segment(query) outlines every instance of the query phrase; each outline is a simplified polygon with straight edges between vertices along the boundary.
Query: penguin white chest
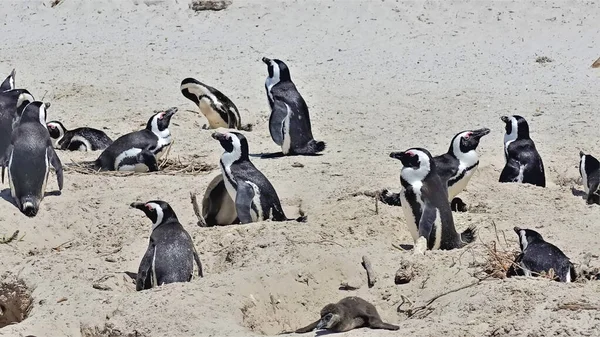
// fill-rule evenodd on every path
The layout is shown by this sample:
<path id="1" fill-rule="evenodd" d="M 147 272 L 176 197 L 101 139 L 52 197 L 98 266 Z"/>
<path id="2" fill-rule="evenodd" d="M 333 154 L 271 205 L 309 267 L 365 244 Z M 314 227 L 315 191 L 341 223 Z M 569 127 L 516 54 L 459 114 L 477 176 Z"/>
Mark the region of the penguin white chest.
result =
<path id="1" fill-rule="evenodd" d="M 456 176 L 463 176 L 451 186 L 448 187 L 448 200 L 451 201 L 460 193 L 465 189 L 474 173 L 476 166 L 467 171 L 467 167 L 461 163 L 459 167 L 459 170 Z M 455 177 L 451 178 L 452 179 Z"/>
<path id="2" fill-rule="evenodd" d="M 286 104 L 287 108 L 287 114 L 282 124 L 282 132 L 283 136 L 282 151 L 284 154 L 288 154 L 290 150 L 291 144 L 291 136 L 289 132 L 290 128 L 290 121 L 292 114 L 291 108 Z"/>
<path id="3" fill-rule="evenodd" d="M 413 239 L 416 242 L 419 237 L 418 226 L 417 221 L 414 215 L 413 210 L 413 206 L 420 205 L 421 211 L 422 212 L 424 205 L 421 195 L 421 191 L 422 183 L 418 182 L 409 187 L 408 189 L 402 189 L 400 193 L 401 203 L 405 217 L 405 221 Z M 411 205 L 408 200 L 406 196 L 411 190 L 415 195 L 415 199 L 416 205 Z"/>
<path id="4" fill-rule="evenodd" d="M 228 128 L 228 124 L 221 116 L 213 107 L 209 99 L 205 97 L 200 100 L 199 107 L 203 115 L 207 118 L 210 128 L 213 129 L 220 128 L 218 127 Z M 215 101 L 214 105 L 218 107 Z"/>
<path id="5" fill-rule="evenodd" d="M 227 191 L 234 203 L 235 203 L 236 198 L 237 194 L 236 189 L 233 185 L 232 182 L 236 182 L 232 174 L 230 165 L 229 167 L 222 164 L 221 165 L 221 169 L 223 176 L 223 180 Z"/>
<path id="6" fill-rule="evenodd" d="M 583 184 L 585 192 L 585 193 L 589 194 L 588 179 L 587 174 L 585 170 L 585 156 L 583 156 L 580 165 L 580 172 L 582 179 Z"/>
<path id="7" fill-rule="evenodd" d="M 157 149 L 154 153 L 155 155 L 157 160 L 158 160 L 167 152 L 171 145 L 171 138 L 170 133 L 168 136 L 164 137 L 159 137 L 158 140 L 156 149 Z"/>

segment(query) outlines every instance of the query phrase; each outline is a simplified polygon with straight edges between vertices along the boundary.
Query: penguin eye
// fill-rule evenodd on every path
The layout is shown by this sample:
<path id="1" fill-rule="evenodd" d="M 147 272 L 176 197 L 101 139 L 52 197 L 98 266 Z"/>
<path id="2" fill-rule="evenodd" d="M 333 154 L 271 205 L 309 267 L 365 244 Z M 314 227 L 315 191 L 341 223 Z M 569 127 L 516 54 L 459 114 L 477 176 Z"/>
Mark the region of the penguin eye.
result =
<path id="1" fill-rule="evenodd" d="M 158 119 L 162 120 L 164 117 L 164 113 L 160 113 L 158 117 Z"/>
<path id="2" fill-rule="evenodd" d="M 465 134 L 463 138 L 468 139 L 469 139 L 472 134 L 470 131 L 468 134 L 467 132 L 466 136 Z"/>
<path id="3" fill-rule="evenodd" d="M 153 211 L 154 209 L 151 205 L 147 204 L 145 205 L 146 207 L 149 211 Z"/>

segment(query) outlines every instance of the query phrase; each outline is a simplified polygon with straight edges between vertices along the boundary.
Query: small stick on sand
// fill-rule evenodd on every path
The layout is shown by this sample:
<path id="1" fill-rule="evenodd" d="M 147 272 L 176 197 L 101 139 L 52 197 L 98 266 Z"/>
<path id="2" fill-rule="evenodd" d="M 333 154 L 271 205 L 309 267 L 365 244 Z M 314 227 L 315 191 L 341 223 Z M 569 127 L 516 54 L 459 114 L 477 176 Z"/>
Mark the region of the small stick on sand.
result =
<path id="1" fill-rule="evenodd" d="M 198 221 L 197 225 L 201 227 L 207 227 L 207 224 L 200 211 L 196 195 L 192 192 L 190 192 L 191 203 L 192 203 L 194 213 L 198 219 Z"/>
<path id="2" fill-rule="evenodd" d="M 411 318 L 421 312 L 423 312 L 420 318 L 424 318 L 430 314 L 434 309 L 429 307 L 432 303 L 438 299 L 449 294 L 454 293 L 477 285 L 483 280 L 479 280 L 470 284 L 448 291 L 438 295 L 430 299 L 425 305 L 414 308 L 410 308 L 410 309 L 406 311 L 407 315 Z M 401 310 L 398 311 L 401 312 Z"/>
<path id="3" fill-rule="evenodd" d="M 362 265 L 365 269 L 367 273 L 368 285 L 369 288 L 372 288 L 377 280 L 376 276 L 372 268 L 372 266 L 370 261 L 366 256 L 362 256 Z"/>
<path id="4" fill-rule="evenodd" d="M 19 230 L 17 230 L 8 238 L 4 238 L 0 239 L 0 244 L 7 244 L 17 239 L 18 233 L 19 235 Z"/>

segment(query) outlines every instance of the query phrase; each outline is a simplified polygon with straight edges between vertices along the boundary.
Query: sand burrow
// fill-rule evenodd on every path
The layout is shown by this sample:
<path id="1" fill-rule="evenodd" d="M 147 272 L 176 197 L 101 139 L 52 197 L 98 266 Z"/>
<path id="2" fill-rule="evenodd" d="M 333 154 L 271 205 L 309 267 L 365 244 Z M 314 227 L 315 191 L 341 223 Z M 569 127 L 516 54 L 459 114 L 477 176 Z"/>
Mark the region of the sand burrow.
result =
<path id="1" fill-rule="evenodd" d="M 32 305 L 31 291 L 22 280 L 18 280 L 14 282 L 4 282 L 0 283 L 0 328 L 13 324 L 21 322 L 27 318 Z"/>

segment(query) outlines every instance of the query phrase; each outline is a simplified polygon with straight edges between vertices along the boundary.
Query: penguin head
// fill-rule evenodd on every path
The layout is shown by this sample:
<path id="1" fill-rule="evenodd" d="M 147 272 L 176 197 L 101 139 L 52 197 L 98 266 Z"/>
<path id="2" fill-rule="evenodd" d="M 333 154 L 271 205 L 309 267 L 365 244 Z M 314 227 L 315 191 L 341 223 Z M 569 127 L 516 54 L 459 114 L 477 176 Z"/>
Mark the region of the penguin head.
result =
<path id="1" fill-rule="evenodd" d="M 33 121 L 41 123 L 44 127 L 48 127 L 46 125 L 47 111 L 51 105 L 48 103 L 44 103 L 40 101 L 33 101 L 27 105 L 23 111 L 22 115 L 19 122 L 31 122 Z"/>
<path id="2" fill-rule="evenodd" d="M 529 244 L 533 242 L 537 242 L 544 241 L 542 235 L 537 232 L 533 230 L 527 229 L 523 229 L 518 227 L 514 227 L 514 232 L 518 235 L 519 239 L 519 241 L 522 252 L 526 249 Z"/>
<path id="3" fill-rule="evenodd" d="M 209 95 L 210 91 L 207 86 L 193 78 L 187 78 L 182 81 L 180 86 L 180 90 L 185 97 L 192 101 L 197 105 L 200 105 L 200 96 Z"/>
<path id="4" fill-rule="evenodd" d="M 522 116 L 516 115 L 510 116 L 502 116 L 501 119 L 505 124 L 505 132 L 506 130 L 505 139 L 505 143 L 510 140 L 525 139 L 529 139 L 529 127 L 527 121 Z"/>
<path id="5" fill-rule="evenodd" d="M 160 137 L 164 136 L 165 138 L 168 134 L 168 129 L 170 122 L 171 117 L 178 111 L 178 107 L 172 107 L 164 111 L 155 111 L 155 114 L 149 119 L 147 124 L 146 129 L 151 131 L 155 134 Z"/>
<path id="6" fill-rule="evenodd" d="M 450 146 L 448 153 L 459 159 L 464 155 L 472 151 L 476 150 L 482 137 L 490 133 L 490 128 L 482 128 L 482 129 L 463 131 L 457 134 L 453 139 Z"/>
<path id="7" fill-rule="evenodd" d="M 245 136 L 240 133 L 236 132 L 228 132 L 224 133 L 216 132 L 212 134 L 212 138 L 219 141 L 221 145 L 225 151 L 221 159 L 231 163 L 235 162 L 239 160 L 249 160 L 249 149 L 247 140 Z"/>
<path id="8" fill-rule="evenodd" d="M 0 92 L 11 90 L 15 89 L 15 81 L 16 71 L 14 68 L 11 73 L 9 75 L 0 85 Z"/>
<path id="9" fill-rule="evenodd" d="M 56 146 L 59 140 L 63 137 L 67 130 L 66 129 L 62 123 L 58 121 L 51 121 L 47 123 L 47 128 L 54 146 Z"/>
<path id="10" fill-rule="evenodd" d="M 330 329 L 337 325 L 340 321 L 342 316 L 342 310 L 338 305 L 330 303 L 325 306 L 320 312 L 321 318 L 317 325 L 316 329 Z"/>
<path id="11" fill-rule="evenodd" d="M 139 202 L 130 203 L 130 207 L 138 209 L 143 211 L 148 218 L 153 222 L 153 230 L 157 227 L 164 222 L 164 220 L 173 218 L 177 219 L 177 217 L 170 205 L 166 202 L 159 200 L 152 200 L 145 203 Z"/>
<path id="12" fill-rule="evenodd" d="M 268 68 L 268 72 L 267 83 L 271 85 L 274 85 L 280 82 L 291 81 L 291 76 L 289 70 L 287 66 L 283 61 L 276 59 L 270 59 L 263 56 L 262 62 L 266 64 Z"/>
<path id="13" fill-rule="evenodd" d="M 428 150 L 421 148 L 412 148 L 402 152 L 393 152 L 389 154 L 391 158 L 399 159 L 402 163 L 403 167 L 401 171 L 401 177 L 409 183 L 411 184 L 418 181 L 422 181 L 435 167 L 431 154 Z"/>

